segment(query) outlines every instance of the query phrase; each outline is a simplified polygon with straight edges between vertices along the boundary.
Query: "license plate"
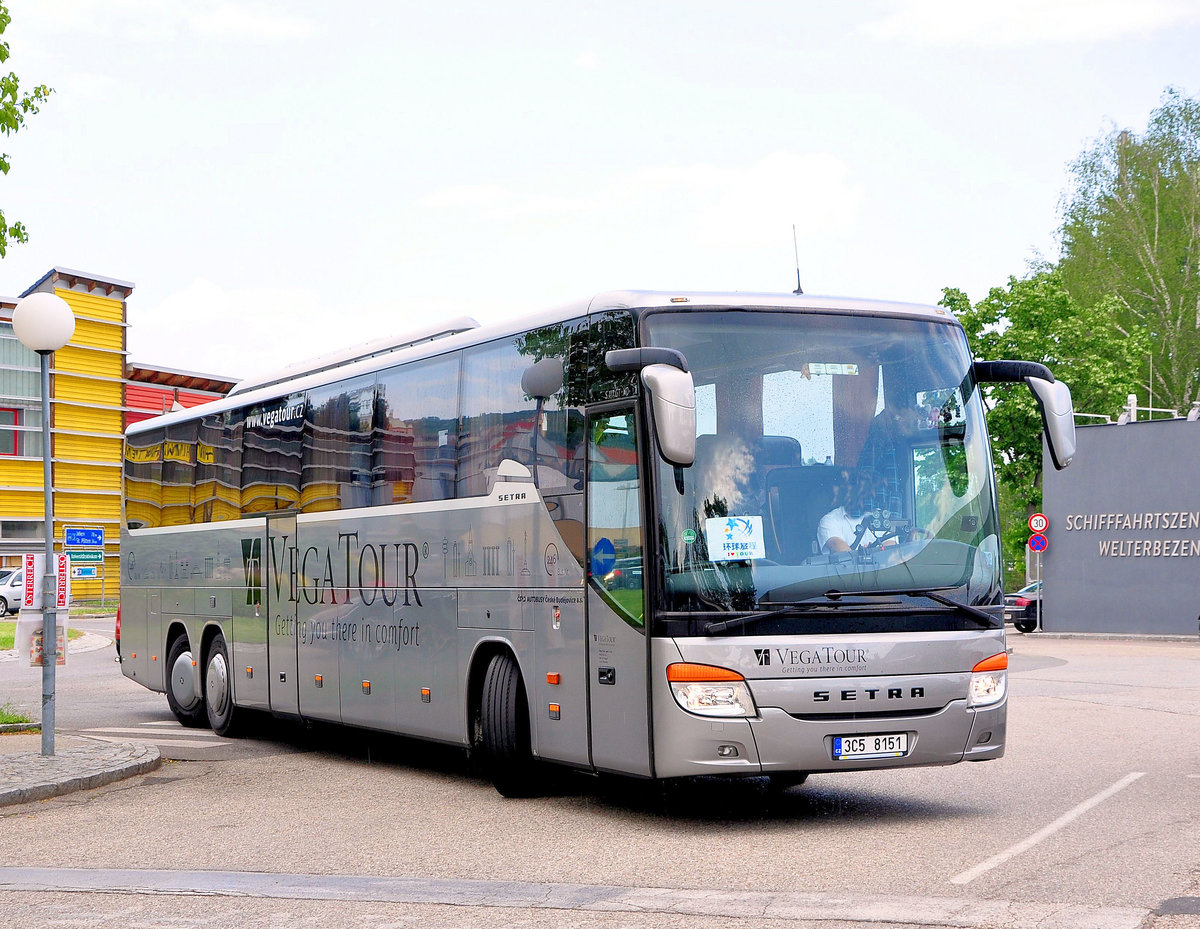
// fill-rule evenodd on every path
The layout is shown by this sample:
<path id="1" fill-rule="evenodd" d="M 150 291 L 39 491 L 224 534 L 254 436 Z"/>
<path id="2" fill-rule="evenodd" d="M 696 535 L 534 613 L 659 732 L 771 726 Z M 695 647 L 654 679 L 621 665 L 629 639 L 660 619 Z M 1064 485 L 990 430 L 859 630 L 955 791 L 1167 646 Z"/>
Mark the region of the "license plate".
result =
<path id="1" fill-rule="evenodd" d="M 901 757 L 908 752 L 908 733 L 893 733 L 889 734 L 857 735 L 833 737 L 833 758 L 838 759 Z"/>

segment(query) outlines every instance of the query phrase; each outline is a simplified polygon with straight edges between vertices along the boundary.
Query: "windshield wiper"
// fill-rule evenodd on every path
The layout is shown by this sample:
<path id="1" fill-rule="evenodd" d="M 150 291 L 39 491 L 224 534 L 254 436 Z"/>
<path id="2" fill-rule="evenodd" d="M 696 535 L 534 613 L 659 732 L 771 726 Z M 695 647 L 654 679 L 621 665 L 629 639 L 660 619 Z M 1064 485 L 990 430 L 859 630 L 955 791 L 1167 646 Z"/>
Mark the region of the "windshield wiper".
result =
<path id="1" fill-rule="evenodd" d="M 835 599 L 844 596 L 903 596 L 911 598 L 924 597 L 937 603 L 954 609 L 984 628 L 992 628 L 996 625 L 994 617 L 985 611 L 941 595 L 938 591 L 956 589 L 952 587 L 929 588 L 929 589 L 858 591 L 829 591 L 824 595 Z"/>
<path id="2" fill-rule="evenodd" d="M 985 611 L 962 603 L 941 595 L 936 591 L 956 589 L 951 587 L 924 590 L 880 590 L 846 591 L 833 589 L 798 602 L 784 604 L 774 609 L 746 614 L 726 620 L 708 623 L 705 628 L 706 634 L 717 634 L 740 628 L 759 621 L 796 613 L 819 611 L 848 606 L 875 606 L 875 604 L 853 604 L 840 602 L 842 597 L 888 596 L 924 597 L 942 605 L 952 608 L 983 628 L 995 628 L 995 619 Z"/>
<path id="3" fill-rule="evenodd" d="M 736 629 L 757 621 L 797 613 L 801 613 L 825 610 L 839 605 L 835 602 L 825 603 L 814 603 L 806 601 L 783 604 L 775 609 L 751 613 L 725 620 L 708 623 L 705 627 L 706 634 L 717 634 Z"/>

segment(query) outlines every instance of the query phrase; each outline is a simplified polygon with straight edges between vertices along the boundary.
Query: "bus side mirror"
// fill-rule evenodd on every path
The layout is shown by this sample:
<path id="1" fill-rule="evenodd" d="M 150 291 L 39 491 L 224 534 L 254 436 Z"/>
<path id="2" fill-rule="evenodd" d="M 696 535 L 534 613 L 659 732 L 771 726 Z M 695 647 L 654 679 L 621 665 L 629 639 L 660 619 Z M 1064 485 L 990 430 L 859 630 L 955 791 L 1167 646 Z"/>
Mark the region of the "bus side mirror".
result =
<path id="1" fill-rule="evenodd" d="M 641 369 L 642 380 L 651 397 L 654 420 L 654 428 L 661 456 L 669 463 L 677 467 L 688 467 L 694 462 L 696 441 L 696 408 L 694 384 L 690 373 L 668 364 L 653 364 Z"/>
<path id="2" fill-rule="evenodd" d="M 605 356 L 605 365 L 612 371 L 640 371 L 643 384 L 651 397 L 655 432 L 661 457 L 674 467 L 688 467 L 694 462 L 696 439 L 696 408 L 694 382 L 683 353 L 673 349 L 651 347 L 643 348 L 609 350 Z"/>
<path id="3" fill-rule="evenodd" d="M 1068 386 L 1060 380 L 1051 382 L 1039 377 L 1027 377 L 1026 382 L 1033 393 L 1040 409 L 1047 445 L 1056 470 L 1063 470 L 1072 462 L 1076 449 L 1076 440 L 1072 397 Z"/>
<path id="4" fill-rule="evenodd" d="M 1069 388 L 1065 383 L 1058 381 L 1047 367 L 1039 363 L 1020 361 L 999 360 L 995 361 L 975 361 L 972 366 L 972 372 L 977 383 L 1014 383 L 1024 380 L 1033 394 L 1038 405 L 1043 422 L 1046 443 L 1056 470 L 1064 470 L 1073 460 L 1076 449 L 1073 403 Z"/>

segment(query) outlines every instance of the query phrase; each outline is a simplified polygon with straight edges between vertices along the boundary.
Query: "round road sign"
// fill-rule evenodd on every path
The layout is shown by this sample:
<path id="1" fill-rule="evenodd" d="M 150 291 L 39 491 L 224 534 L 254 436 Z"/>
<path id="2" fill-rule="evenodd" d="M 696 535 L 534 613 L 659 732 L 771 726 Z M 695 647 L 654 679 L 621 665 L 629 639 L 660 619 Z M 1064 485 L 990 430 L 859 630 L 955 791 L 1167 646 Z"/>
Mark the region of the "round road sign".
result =
<path id="1" fill-rule="evenodd" d="M 1034 514 L 1029 518 L 1028 523 L 1030 530 L 1035 533 L 1043 533 L 1048 528 L 1049 522 L 1047 517 L 1043 514 L 1039 512 Z"/>
<path id="2" fill-rule="evenodd" d="M 1039 533 L 1035 533 L 1029 538 L 1028 545 L 1031 550 L 1036 553 L 1040 553 L 1046 550 L 1048 543 L 1047 537 L 1043 534 Z"/>

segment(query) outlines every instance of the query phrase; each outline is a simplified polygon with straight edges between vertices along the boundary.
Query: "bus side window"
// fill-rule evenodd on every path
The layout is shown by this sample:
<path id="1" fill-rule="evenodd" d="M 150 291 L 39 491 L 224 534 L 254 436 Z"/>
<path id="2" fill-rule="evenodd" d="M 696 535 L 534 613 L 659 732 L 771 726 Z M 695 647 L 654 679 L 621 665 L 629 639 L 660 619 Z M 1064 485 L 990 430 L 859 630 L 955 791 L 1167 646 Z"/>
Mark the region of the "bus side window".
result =
<path id="1" fill-rule="evenodd" d="M 458 485 L 460 497 L 489 494 L 499 462 L 508 459 L 535 468 L 534 429 L 538 430 L 536 449 L 539 488 L 543 497 L 582 492 L 583 419 L 567 393 L 578 379 L 568 370 L 561 391 L 544 400 L 539 420 L 536 400 L 523 393 L 522 375 L 531 363 L 546 358 L 569 358 L 569 346 L 581 324 L 570 323 L 541 329 L 467 349 L 463 353 L 463 399 L 458 454 Z"/>
<path id="2" fill-rule="evenodd" d="M 163 445 L 162 482 L 162 525 L 185 525 L 193 522 L 196 444 L 198 433 L 198 422 L 194 419 L 168 426 Z"/>
<path id="3" fill-rule="evenodd" d="M 459 378 L 461 355 L 456 352 L 381 372 L 378 385 L 373 443 L 374 504 L 380 505 L 453 499 L 456 494 L 456 449 L 458 438 Z"/>
<path id="4" fill-rule="evenodd" d="M 643 567 L 643 546 L 638 459 L 634 416 L 630 411 L 596 416 L 589 421 L 588 524 L 589 574 L 596 589 L 627 623 L 640 629 L 644 624 Z"/>
<path id="5" fill-rule="evenodd" d="M 300 501 L 300 492 L 307 396 L 302 392 L 250 407 L 246 412 L 243 428 L 242 481 L 241 511 L 243 516 L 297 507 Z"/>
<path id="6" fill-rule="evenodd" d="M 371 438 L 375 391 L 374 376 L 369 376 L 312 390 L 309 395 L 306 419 L 302 484 L 300 495 L 301 512 L 316 512 L 361 507 L 369 504 L 372 484 L 372 459 Z"/>
<path id="7" fill-rule="evenodd" d="M 129 529 L 154 528 L 162 525 L 162 453 L 165 434 L 164 429 L 154 429 L 129 437 L 126 442 L 123 467 L 124 475 L 125 517 Z"/>

